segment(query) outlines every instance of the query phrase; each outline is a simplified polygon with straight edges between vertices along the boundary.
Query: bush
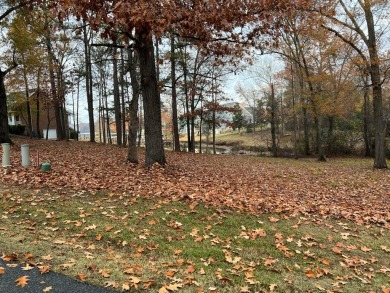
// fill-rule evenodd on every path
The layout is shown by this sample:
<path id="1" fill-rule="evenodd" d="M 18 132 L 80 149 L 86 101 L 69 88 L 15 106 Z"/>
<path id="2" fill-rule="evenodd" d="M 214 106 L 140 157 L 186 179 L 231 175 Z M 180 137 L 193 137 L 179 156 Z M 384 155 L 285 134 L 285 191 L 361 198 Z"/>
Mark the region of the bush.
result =
<path id="1" fill-rule="evenodd" d="M 327 147 L 328 154 L 335 155 L 346 155 L 357 154 L 356 145 L 356 139 L 353 134 L 353 133 L 345 131 L 334 131 L 332 135 L 327 139 L 328 145 L 328 149 Z"/>
<path id="2" fill-rule="evenodd" d="M 11 125 L 9 126 L 9 130 L 10 134 L 19 135 L 23 135 L 25 131 L 26 126 L 24 125 L 18 124 L 20 125 Z"/>
<path id="3" fill-rule="evenodd" d="M 78 135 L 79 133 L 71 128 L 70 127 L 69 132 L 70 139 L 72 139 L 76 140 L 78 137 Z"/>

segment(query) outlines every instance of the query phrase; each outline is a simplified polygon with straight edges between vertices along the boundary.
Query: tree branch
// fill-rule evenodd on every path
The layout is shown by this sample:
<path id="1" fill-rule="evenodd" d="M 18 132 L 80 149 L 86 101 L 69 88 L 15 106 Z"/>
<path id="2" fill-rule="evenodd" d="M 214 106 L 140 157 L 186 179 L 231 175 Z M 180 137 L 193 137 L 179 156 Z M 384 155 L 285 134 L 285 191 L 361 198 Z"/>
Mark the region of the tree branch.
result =
<path id="1" fill-rule="evenodd" d="M 24 6 L 26 6 L 27 3 L 23 1 L 24 2 L 22 2 L 15 6 L 11 7 L 5 11 L 1 16 L 0 14 L 0 21 L 2 21 L 4 19 L 10 14 L 14 11 Z"/>
<path id="2" fill-rule="evenodd" d="M 2 72 L 3 76 L 5 76 L 11 71 L 17 67 L 18 65 L 15 59 L 15 55 L 16 53 L 14 49 L 13 56 L 13 65 L 8 68 L 4 71 Z"/>
<path id="3" fill-rule="evenodd" d="M 321 24 L 321 28 L 322 27 L 327 30 L 334 33 L 334 34 L 347 44 L 351 46 L 361 57 L 365 63 L 367 65 L 371 64 L 370 63 L 367 59 L 362 50 L 357 47 L 354 43 L 346 38 L 337 31 L 336 30 Z"/>

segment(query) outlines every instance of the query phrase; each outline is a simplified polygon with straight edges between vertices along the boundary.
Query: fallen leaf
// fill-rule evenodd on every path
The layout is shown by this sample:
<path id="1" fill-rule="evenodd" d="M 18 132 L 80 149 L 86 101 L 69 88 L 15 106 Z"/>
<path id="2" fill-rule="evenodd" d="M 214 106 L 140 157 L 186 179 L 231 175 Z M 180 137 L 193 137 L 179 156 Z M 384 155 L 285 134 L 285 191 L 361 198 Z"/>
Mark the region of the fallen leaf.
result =
<path id="1" fill-rule="evenodd" d="M 368 252 L 372 250 L 372 249 L 369 248 L 365 246 L 362 246 L 361 249 L 361 251 L 366 252 Z"/>
<path id="2" fill-rule="evenodd" d="M 22 270 L 24 271 L 28 271 L 33 269 L 35 267 L 29 265 L 31 264 L 27 263 L 26 265 L 21 267 Z"/>
<path id="3" fill-rule="evenodd" d="M 78 273 L 77 276 L 78 277 L 80 281 L 85 282 L 86 280 L 86 275 L 83 273 Z"/>
<path id="4" fill-rule="evenodd" d="M 308 278 L 316 278 L 316 273 L 310 269 L 306 271 L 305 274 Z"/>
<path id="5" fill-rule="evenodd" d="M 21 277 L 20 277 L 16 280 L 17 286 L 21 286 L 22 288 L 26 286 L 30 280 L 29 276 L 23 276 Z"/>
<path id="6" fill-rule="evenodd" d="M 180 287 L 181 289 L 183 286 L 183 284 L 178 283 L 176 284 L 171 284 L 167 286 L 166 287 L 167 290 L 172 291 L 178 291 Z"/>
<path id="7" fill-rule="evenodd" d="M 40 273 L 43 274 L 47 273 L 49 272 L 51 268 L 50 266 L 46 266 L 42 265 L 43 266 L 37 266 L 37 269 L 38 267 Z"/>
<path id="8" fill-rule="evenodd" d="M 103 269 L 101 269 L 97 272 L 99 273 L 105 278 L 111 277 L 110 276 L 110 275 L 108 271 Z"/>

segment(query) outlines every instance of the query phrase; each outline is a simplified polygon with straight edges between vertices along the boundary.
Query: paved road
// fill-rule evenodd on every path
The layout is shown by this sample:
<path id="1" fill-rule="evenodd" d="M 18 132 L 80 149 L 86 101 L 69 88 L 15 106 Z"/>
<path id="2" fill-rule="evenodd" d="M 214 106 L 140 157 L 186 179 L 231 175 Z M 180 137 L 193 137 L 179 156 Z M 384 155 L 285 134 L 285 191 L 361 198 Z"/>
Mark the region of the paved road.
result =
<path id="1" fill-rule="evenodd" d="M 20 264 L 16 267 L 10 267 L 6 264 L 18 264 L 18 262 L 4 262 L 0 257 L 0 267 L 5 268 L 4 274 L 0 274 L 0 293 L 38 293 L 45 292 L 44 289 L 49 290 L 46 292 L 55 293 L 108 293 L 119 292 L 103 288 L 94 286 L 84 283 L 78 281 L 61 274 L 51 272 L 41 275 L 37 268 L 28 271 L 24 271 L 20 268 L 25 265 Z M 23 276 L 29 276 L 29 283 L 24 287 L 16 286 L 16 280 Z"/>

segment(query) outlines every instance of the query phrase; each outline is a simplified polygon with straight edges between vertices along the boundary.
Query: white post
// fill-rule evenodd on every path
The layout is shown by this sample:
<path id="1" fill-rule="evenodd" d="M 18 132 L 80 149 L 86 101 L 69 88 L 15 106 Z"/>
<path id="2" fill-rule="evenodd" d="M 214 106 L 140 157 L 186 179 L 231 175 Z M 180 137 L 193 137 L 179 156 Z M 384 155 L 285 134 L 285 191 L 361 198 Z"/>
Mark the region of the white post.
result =
<path id="1" fill-rule="evenodd" d="M 8 143 L 2 143 L 2 148 L 3 152 L 2 157 L 2 166 L 5 167 L 10 166 L 10 144 Z"/>
<path id="2" fill-rule="evenodd" d="M 26 168 L 30 166 L 30 156 L 29 145 L 27 144 L 23 144 L 25 145 L 21 145 L 21 150 L 22 162 L 22 166 Z"/>

